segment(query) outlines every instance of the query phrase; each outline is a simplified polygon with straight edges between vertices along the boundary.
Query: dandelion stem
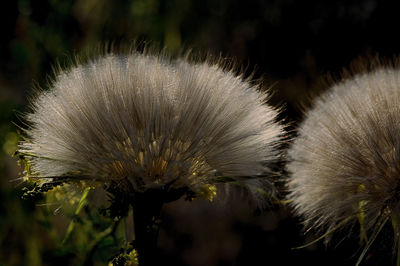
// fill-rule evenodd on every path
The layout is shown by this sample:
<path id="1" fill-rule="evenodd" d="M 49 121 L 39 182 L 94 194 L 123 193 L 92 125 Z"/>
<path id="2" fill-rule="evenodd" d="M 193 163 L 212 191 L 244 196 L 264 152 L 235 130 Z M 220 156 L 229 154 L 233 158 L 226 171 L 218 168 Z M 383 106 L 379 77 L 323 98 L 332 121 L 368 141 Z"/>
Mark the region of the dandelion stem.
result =
<path id="1" fill-rule="evenodd" d="M 138 252 L 139 265 L 155 265 L 155 260 L 157 257 L 157 243 L 159 230 L 161 210 L 164 203 L 163 198 L 153 191 L 145 191 L 147 192 L 136 194 L 135 197 L 133 204 L 132 202 L 133 210 L 134 227 L 135 237 L 135 246 Z"/>
<path id="2" fill-rule="evenodd" d="M 161 223 L 161 211 L 164 204 L 170 202 L 177 200 L 183 196 L 186 192 L 186 188 L 182 189 L 169 189 L 167 187 L 159 189 L 149 189 L 141 193 L 135 193 L 132 199 L 133 213 L 135 240 L 135 247 L 138 252 L 139 266 L 153 265 L 157 265 L 157 255 L 158 251 L 157 244 L 159 230 Z"/>

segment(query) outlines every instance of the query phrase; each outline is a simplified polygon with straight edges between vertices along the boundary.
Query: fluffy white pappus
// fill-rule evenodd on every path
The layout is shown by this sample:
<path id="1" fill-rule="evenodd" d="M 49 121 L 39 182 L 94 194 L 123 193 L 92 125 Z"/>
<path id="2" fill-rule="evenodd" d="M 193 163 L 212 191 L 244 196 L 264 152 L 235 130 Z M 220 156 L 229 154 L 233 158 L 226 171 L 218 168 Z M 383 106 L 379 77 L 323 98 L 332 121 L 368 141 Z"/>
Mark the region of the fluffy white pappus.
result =
<path id="1" fill-rule="evenodd" d="M 128 54 L 109 54 L 59 73 L 52 84 L 50 90 L 41 92 L 32 103 L 32 112 L 26 116 L 30 127 L 25 130 L 28 139 L 19 144 L 19 151 L 27 157 L 31 164 L 32 178 L 55 181 L 65 178 L 106 183 L 114 180 L 128 179 L 136 191 L 167 186 L 174 188 L 186 187 L 196 192 L 201 185 L 215 183 L 222 177 L 260 177 L 269 172 L 268 163 L 276 160 L 279 153 L 277 148 L 282 132 L 282 126 L 275 122 L 277 111 L 265 104 L 266 95 L 240 76 L 235 76 L 233 72 L 211 63 L 191 63 L 183 59 L 172 60 L 160 55 L 142 54 L 136 52 Z"/>
<path id="2" fill-rule="evenodd" d="M 334 86 L 317 100 L 314 107 L 308 112 L 304 121 L 299 128 L 298 136 L 289 151 L 289 162 L 287 166 L 290 176 L 287 184 L 289 191 L 288 198 L 298 215 L 302 216 L 306 227 L 329 232 L 347 222 L 359 220 L 362 232 L 369 232 L 382 222 L 382 217 L 394 218 L 398 216 L 400 204 L 400 100 L 400 72 L 397 68 L 381 68 L 377 70 L 357 75 Z"/>

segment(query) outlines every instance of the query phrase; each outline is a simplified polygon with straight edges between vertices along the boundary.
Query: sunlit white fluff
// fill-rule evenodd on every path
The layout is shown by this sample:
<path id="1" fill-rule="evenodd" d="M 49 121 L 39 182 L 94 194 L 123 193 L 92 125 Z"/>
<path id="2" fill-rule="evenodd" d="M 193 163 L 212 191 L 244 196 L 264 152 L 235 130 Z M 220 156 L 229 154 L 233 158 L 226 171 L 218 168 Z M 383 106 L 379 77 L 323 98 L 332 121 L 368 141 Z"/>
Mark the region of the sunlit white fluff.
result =
<path id="1" fill-rule="evenodd" d="M 360 220 L 361 228 L 364 233 L 381 224 L 385 217 L 389 217 L 398 224 L 400 201 L 399 195 L 400 191 L 400 71 L 395 68 L 381 68 L 369 73 L 359 74 L 334 86 L 317 100 L 313 109 L 308 112 L 304 121 L 299 130 L 299 135 L 289 152 L 290 162 L 287 167 L 290 173 L 288 185 L 290 193 L 288 197 L 297 212 L 304 220 L 307 227 L 328 231 L 348 222 Z"/>
<path id="2" fill-rule="evenodd" d="M 230 71 L 209 63 L 190 63 L 182 59 L 172 61 L 161 55 L 156 56 L 136 53 L 123 55 L 109 54 L 59 73 L 48 91 L 42 91 L 32 104 L 33 112 L 26 117 L 31 127 L 26 130 L 27 140 L 20 143 L 19 149 L 31 162 L 32 178 L 55 180 L 65 177 L 105 182 L 127 178 L 138 192 L 167 185 L 174 188 L 187 187 L 195 191 L 199 185 L 214 183 L 220 177 L 264 176 L 268 171 L 267 163 L 276 160 L 278 153 L 276 148 L 283 128 L 275 122 L 277 112 L 264 103 L 266 96 L 240 76 L 236 76 Z"/>

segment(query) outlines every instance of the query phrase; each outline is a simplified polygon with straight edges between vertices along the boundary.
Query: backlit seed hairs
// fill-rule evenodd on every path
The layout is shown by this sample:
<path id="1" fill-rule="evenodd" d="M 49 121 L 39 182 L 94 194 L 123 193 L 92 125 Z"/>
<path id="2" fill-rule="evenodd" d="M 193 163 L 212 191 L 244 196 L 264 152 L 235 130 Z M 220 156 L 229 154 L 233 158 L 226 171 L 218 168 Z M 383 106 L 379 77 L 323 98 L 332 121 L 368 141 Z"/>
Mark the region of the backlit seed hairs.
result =
<path id="1" fill-rule="evenodd" d="M 167 185 L 173 188 L 187 187 L 196 192 L 208 184 L 212 184 L 222 177 L 236 178 L 265 176 L 270 170 L 266 165 L 278 158 L 277 146 L 283 128 L 275 122 L 277 111 L 264 104 L 266 95 L 239 76 L 235 76 L 232 71 L 211 63 L 192 63 L 183 59 L 173 60 L 161 55 L 153 55 L 134 52 L 128 54 L 109 54 L 64 71 L 60 71 L 48 91 L 42 91 L 32 102 L 32 112 L 26 117 L 30 127 L 25 130 L 27 138 L 19 144 L 19 152 L 25 156 L 30 164 L 30 178 L 46 182 L 61 180 L 86 180 L 103 183 L 127 178 L 136 192 L 152 188 L 160 188 Z"/>
<path id="2" fill-rule="evenodd" d="M 294 142 L 289 152 L 289 161 L 287 168 L 291 174 L 288 181 L 289 199 L 297 214 L 303 217 L 306 228 L 313 228 L 327 233 L 351 221 L 359 221 L 362 235 L 381 225 L 387 220 L 392 220 L 394 225 L 399 222 L 400 192 L 400 71 L 389 67 L 382 67 L 369 73 L 359 74 L 334 86 L 317 100 L 313 109 L 308 112 L 305 119 L 298 132 L 298 137 Z M 397 234 L 399 230 L 395 228 Z"/>

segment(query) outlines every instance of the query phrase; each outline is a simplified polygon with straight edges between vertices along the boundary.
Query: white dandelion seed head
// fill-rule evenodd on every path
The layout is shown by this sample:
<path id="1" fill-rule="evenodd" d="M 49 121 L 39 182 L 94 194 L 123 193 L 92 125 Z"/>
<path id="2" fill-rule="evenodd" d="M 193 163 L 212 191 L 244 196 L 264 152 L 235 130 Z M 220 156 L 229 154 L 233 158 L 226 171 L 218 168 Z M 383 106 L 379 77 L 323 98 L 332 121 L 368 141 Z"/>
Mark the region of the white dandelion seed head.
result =
<path id="1" fill-rule="evenodd" d="M 160 55 L 156 56 L 134 52 L 126 55 L 109 54 L 59 73 L 48 91 L 43 91 L 32 103 L 33 112 L 26 116 L 31 128 L 26 129 L 27 140 L 20 143 L 19 150 L 30 160 L 33 178 L 56 180 L 60 177 L 67 176 L 99 182 L 107 182 L 127 178 L 136 191 L 162 187 L 168 184 L 175 188 L 187 187 L 195 191 L 198 185 L 214 183 L 217 177 L 260 176 L 269 171 L 267 163 L 276 160 L 278 153 L 277 146 L 283 128 L 275 122 L 277 111 L 264 104 L 266 95 L 239 76 L 212 63 L 191 63 L 182 59 L 172 60 Z"/>
<path id="2" fill-rule="evenodd" d="M 288 184 L 289 194 L 288 198 L 298 215 L 303 216 L 306 227 L 329 231 L 338 226 L 347 219 L 355 221 L 362 216 L 363 225 L 367 231 L 376 224 L 377 220 L 386 212 L 398 212 L 400 205 L 400 93 L 400 72 L 397 68 L 382 68 L 368 73 L 357 75 L 334 86 L 317 100 L 313 109 L 308 112 L 304 121 L 298 131 L 299 136 L 294 142 L 289 151 L 289 161 L 287 168 L 290 173 Z"/>

